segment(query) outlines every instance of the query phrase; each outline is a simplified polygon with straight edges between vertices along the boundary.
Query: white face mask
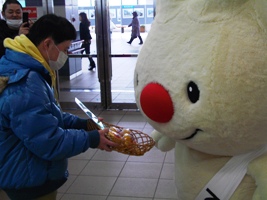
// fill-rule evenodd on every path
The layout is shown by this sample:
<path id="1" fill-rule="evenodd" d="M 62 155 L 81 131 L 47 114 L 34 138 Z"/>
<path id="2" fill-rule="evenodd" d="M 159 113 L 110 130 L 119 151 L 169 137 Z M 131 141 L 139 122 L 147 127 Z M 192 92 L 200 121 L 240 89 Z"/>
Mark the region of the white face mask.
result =
<path id="1" fill-rule="evenodd" d="M 49 60 L 49 64 L 50 68 L 54 70 L 58 70 L 62 68 L 67 60 L 68 58 L 68 56 L 63 52 L 59 50 L 56 46 L 55 44 L 55 46 L 59 52 L 59 54 L 57 60 L 57 61 L 50 60 L 48 53 L 47 51 L 47 53 Z"/>
<path id="2" fill-rule="evenodd" d="M 22 23 L 22 19 L 15 20 L 13 19 L 6 19 L 6 22 L 9 27 L 15 29 L 19 29 L 19 27 L 20 27 Z"/>

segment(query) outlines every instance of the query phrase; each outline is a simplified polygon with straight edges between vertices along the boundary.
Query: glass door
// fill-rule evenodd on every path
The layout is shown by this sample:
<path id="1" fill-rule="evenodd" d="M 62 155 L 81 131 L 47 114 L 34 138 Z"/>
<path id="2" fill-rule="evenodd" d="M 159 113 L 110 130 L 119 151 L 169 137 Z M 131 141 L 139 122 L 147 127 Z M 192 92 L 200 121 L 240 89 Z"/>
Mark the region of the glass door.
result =
<path id="1" fill-rule="evenodd" d="M 128 27 L 132 19 L 132 12 L 137 11 L 139 15 L 139 22 L 146 29 L 140 34 L 144 42 L 149 31 L 153 18 L 153 0 L 136 0 L 132 1 L 124 0 L 91 0 L 84 4 L 78 6 L 78 13 L 82 12 L 86 12 L 91 23 L 90 30 L 92 37 L 90 49 L 90 54 L 95 62 L 97 67 L 92 70 L 88 70 L 89 64 L 88 55 L 79 53 L 70 55 L 70 58 L 76 59 L 76 64 L 81 65 L 81 70 L 78 69 L 79 73 L 76 73 L 70 78 L 59 77 L 60 102 L 65 107 L 71 107 L 75 106 L 73 98 L 78 97 L 89 107 L 109 109 L 136 109 L 133 80 L 134 76 L 134 70 L 138 54 L 142 47 L 138 38 L 134 40 L 131 44 L 126 43 L 130 40 L 131 34 L 131 27 Z"/>
<path id="2" fill-rule="evenodd" d="M 142 43 L 145 42 L 146 38 L 151 26 L 154 17 L 153 12 L 153 0 L 120 0 L 118 1 L 110 1 L 109 8 L 110 25 L 111 47 L 112 69 L 112 73 L 113 75 L 111 83 L 112 95 L 112 105 L 114 106 L 126 108 L 135 108 L 134 84 L 133 80 L 134 76 L 134 70 L 138 55 L 143 45 Z M 139 22 L 140 28 L 140 37 L 135 38 L 132 42 L 131 40 L 132 26 L 128 27 L 132 22 L 133 16 L 132 12 L 137 12 L 138 16 L 137 17 Z M 131 44 L 127 43 L 131 42 Z"/>

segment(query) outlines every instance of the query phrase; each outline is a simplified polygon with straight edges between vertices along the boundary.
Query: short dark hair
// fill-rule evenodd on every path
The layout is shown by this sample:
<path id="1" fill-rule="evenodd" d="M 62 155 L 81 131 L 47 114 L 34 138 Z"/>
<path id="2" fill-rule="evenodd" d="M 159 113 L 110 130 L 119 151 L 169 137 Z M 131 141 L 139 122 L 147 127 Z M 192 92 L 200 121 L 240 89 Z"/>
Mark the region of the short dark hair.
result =
<path id="1" fill-rule="evenodd" d="M 132 16 L 138 16 L 138 14 L 135 10 L 132 14 L 134 15 Z"/>
<path id="2" fill-rule="evenodd" d="M 45 39 L 49 37 L 50 37 L 54 40 L 55 44 L 58 44 L 68 40 L 75 40 L 76 38 L 76 30 L 74 27 L 66 18 L 58 16 L 54 14 L 47 14 L 38 19 L 32 26 L 29 31 L 27 35 L 28 38 L 37 46 Z"/>
<path id="3" fill-rule="evenodd" d="M 2 7 L 2 12 L 5 12 L 6 8 L 7 10 L 7 5 L 12 4 L 18 4 L 21 8 L 22 10 L 22 6 L 19 1 L 15 0 L 6 0 Z"/>

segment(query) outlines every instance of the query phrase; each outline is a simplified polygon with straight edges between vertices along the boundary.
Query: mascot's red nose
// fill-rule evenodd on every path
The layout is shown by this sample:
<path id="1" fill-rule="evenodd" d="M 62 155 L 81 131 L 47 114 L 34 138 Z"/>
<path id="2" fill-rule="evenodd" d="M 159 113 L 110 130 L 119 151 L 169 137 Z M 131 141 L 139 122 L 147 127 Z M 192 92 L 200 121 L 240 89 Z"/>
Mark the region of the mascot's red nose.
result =
<path id="1" fill-rule="evenodd" d="M 161 85 L 157 83 L 148 83 L 150 84 L 146 85 L 141 94 L 140 99 L 140 103 L 143 111 L 146 115 L 148 117 L 152 120 L 156 122 L 163 123 L 169 122 L 172 118 L 174 111 L 173 104 L 170 96 L 167 90 Z"/>

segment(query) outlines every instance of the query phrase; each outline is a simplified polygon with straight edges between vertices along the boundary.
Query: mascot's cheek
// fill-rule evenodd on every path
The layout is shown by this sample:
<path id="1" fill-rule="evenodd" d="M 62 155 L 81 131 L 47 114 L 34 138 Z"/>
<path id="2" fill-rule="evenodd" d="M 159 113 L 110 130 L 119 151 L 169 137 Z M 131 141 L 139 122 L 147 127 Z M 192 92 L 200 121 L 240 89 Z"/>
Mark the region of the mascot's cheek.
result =
<path id="1" fill-rule="evenodd" d="M 141 93 L 140 98 L 140 103 L 143 111 L 146 115 L 148 117 L 152 120 L 159 123 L 165 123 L 169 122 L 172 118 L 174 113 L 174 109 L 172 100 L 167 90 L 161 85 L 157 83 L 150 83 L 146 85 Z"/>

